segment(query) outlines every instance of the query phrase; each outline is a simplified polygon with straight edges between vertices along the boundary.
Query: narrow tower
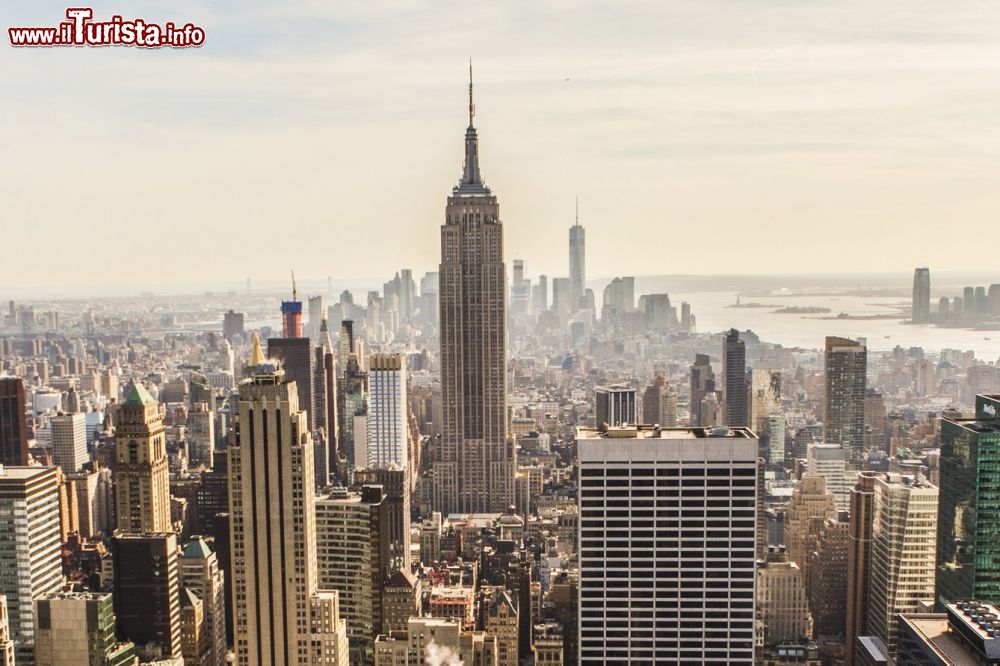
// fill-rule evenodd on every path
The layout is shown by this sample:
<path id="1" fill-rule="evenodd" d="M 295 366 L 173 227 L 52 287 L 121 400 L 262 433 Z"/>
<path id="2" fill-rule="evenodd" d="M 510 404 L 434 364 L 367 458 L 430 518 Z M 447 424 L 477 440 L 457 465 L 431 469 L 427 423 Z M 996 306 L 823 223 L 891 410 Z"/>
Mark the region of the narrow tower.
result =
<path id="1" fill-rule="evenodd" d="M 445 222 L 441 228 L 440 301 L 443 429 L 440 456 L 434 465 L 433 506 L 444 514 L 455 512 L 503 511 L 512 504 L 516 464 L 513 445 L 507 441 L 506 402 L 506 277 L 503 256 L 503 231 L 497 199 L 481 178 L 478 156 L 478 140 L 474 120 L 472 74 L 470 62 L 469 99 L 469 123 L 465 136 L 465 159 L 462 177 L 447 201 Z"/>

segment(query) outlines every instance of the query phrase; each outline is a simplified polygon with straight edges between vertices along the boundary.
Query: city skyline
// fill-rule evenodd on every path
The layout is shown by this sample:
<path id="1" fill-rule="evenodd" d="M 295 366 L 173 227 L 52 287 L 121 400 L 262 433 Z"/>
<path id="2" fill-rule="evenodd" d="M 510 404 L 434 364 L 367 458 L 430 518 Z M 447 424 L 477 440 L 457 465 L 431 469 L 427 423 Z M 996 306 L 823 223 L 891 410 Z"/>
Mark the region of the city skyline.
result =
<path id="1" fill-rule="evenodd" d="M 301 245 L 296 263 L 324 267 L 323 247 L 360 230 L 399 238 L 398 251 L 340 261 L 344 274 L 384 274 L 403 264 L 431 266 L 436 255 L 432 230 L 441 210 L 434 187 L 452 180 L 457 161 L 447 149 L 460 106 L 462 70 L 470 53 L 476 62 L 486 135 L 483 150 L 495 189 L 505 192 L 511 254 L 549 275 L 566 270 L 547 250 L 572 226 L 576 195 L 592 246 L 606 249 L 588 260 L 590 274 L 613 274 L 620 257 L 629 256 L 636 274 L 658 273 L 660 260 L 630 253 L 634 236 L 653 237 L 670 246 L 696 246 L 708 227 L 723 232 L 755 227 L 769 232 L 746 234 L 712 267 L 693 255 L 670 258 L 677 273 L 754 272 L 763 264 L 800 272 L 816 266 L 801 224 L 828 224 L 870 239 L 833 266 L 857 271 L 930 265 L 938 270 L 963 269 L 968 258 L 933 257 L 917 230 L 930 229 L 953 212 L 952 200 L 961 200 L 970 226 L 996 217 L 990 187 L 999 169 L 985 126 L 1000 100 L 977 89 L 995 48 L 987 27 L 996 8 L 972 4 L 927 25 L 928 3 L 901 9 L 879 2 L 856 14 L 810 6 L 761 12 L 680 2 L 668 9 L 632 4 L 610 11 L 591 5 L 566 14 L 557 29 L 518 30 L 527 8 L 464 8 L 461 40 L 434 39 L 455 26 L 457 12 L 414 4 L 403 9 L 408 26 L 382 10 L 296 4 L 251 15 L 183 8 L 175 18 L 199 20 L 209 32 L 204 48 L 143 55 L 127 49 L 46 52 L 4 49 L 11 121 L 0 135 L 17 159 L 4 166 L 0 213 L 16 246 L 32 242 L 35 226 L 87 236 L 89 228 L 122 233 L 142 217 L 165 254 L 182 253 L 192 237 L 238 250 L 200 266 L 201 277 L 215 282 L 237 275 L 244 226 L 282 219 L 290 231 L 319 241 Z M 51 246 L 46 280 L 100 285 L 141 267 L 137 258 L 123 256 L 113 265 L 77 270 L 71 244 Z M 13 6 L 10 21 L 32 26 L 58 20 L 65 8 L 46 2 Z M 26 255 L 14 255 L 7 267 L 6 285 L 37 285 L 41 278 Z M 267 20 L 302 32 L 295 46 L 270 37 Z M 44 177 L 34 148 L 40 141 L 59 148 L 62 160 L 46 160 Z M 156 273 L 164 283 L 186 277 L 187 269 L 165 262 Z M 398 196 L 377 197 L 389 175 Z M 944 81 L 945 91 L 929 98 L 923 90 Z M 82 83 L 96 77 L 108 83 L 98 91 Z M 140 5 L 134 11 L 152 16 L 164 10 Z M 617 30 L 612 37 L 596 33 L 610 21 Z M 132 168 L 145 152 L 158 157 Z M 787 239 L 779 252 L 772 239 L 779 234 Z M 887 243 L 895 250 L 888 259 L 879 249 Z M 356 29 L 371 40 L 347 39 Z M 264 67 L 260 53 L 278 54 Z M 382 157 L 391 148 L 389 171 Z"/>

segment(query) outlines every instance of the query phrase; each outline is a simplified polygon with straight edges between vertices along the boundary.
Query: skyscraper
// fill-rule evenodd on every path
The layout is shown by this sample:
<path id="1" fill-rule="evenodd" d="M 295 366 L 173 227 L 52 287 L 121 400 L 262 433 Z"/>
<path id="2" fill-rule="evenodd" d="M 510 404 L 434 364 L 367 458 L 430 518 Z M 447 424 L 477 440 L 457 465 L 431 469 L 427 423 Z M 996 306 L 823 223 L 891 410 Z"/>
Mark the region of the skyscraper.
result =
<path id="1" fill-rule="evenodd" d="M 72 474 L 80 469 L 89 459 L 87 448 L 86 425 L 86 418 L 84 413 L 58 414 L 50 419 L 53 450 L 53 462 L 62 469 L 64 474 Z"/>
<path id="2" fill-rule="evenodd" d="M 169 475 L 162 413 L 159 405 L 139 382 L 132 382 L 127 391 L 116 429 L 114 478 L 117 530 L 127 533 L 160 533 L 172 531 L 170 510 Z"/>
<path id="3" fill-rule="evenodd" d="M 595 425 L 599 428 L 604 424 L 610 427 L 617 427 L 636 424 L 636 390 L 624 384 L 595 387 Z"/>
<path id="4" fill-rule="evenodd" d="M 359 494 L 336 488 L 317 498 L 315 504 L 316 538 L 318 558 L 318 580 L 322 586 L 339 590 L 341 611 L 347 624 L 347 631 L 353 663 L 370 663 L 373 637 L 382 632 L 382 587 L 387 577 L 390 561 L 388 530 L 383 527 L 386 506 L 385 497 L 380 486 L 364 486 Z"/>
<path id="5" fill-rule="evenodd" d="M 976 399 L 976 414 L 974 419 L 942 418 L 941 425 L 940 495 L 937 541 L 937 564 L 936 595 L 938 606 L 972 599 L 1000 606 L 1000 534 L 993 508 L 1000 502 L 1000 476 L 996 472 L 1000 463 L 1000 396 L 978 395 Z"/>
<path id="6" fill-rule="evenodd" d="M 117 534 L 113 540 L 114 588 L 114 607 L 118 622 L 118 635 L 123 640 L 129 640 L 141 647 L 151 642 L 161 648 L 164 657 L 181 657 L 181 620 L 177 538 L 174 533 Z"/>
<path id="7" fill-rule="evenodd" d="M 868 632 L 881 640 L 887 647 L 891 656 L 895 655 L 898 625 L 897 614 L 917 612 L 934 601 L 935 572 L 935 540 L 937 529 L 938 489 L 920 477 L 906 477 L 895 474 L 883 474 L 876 477 L 874 487 L 870 585 L 869 591 Z"/>
<path id="8" fill-rule="evenodd" d="M 736 329 L 731 329 L 725 336 L 723 347 L 723 398 L 724 424 L 731 427 L 751 427 L 748 400 L 748 393 L 745 345 Z"/>
<path id="9" fill-rule="evenodd" d="M 297 392 L 298 401 L 307 417 L 308 426 L 310 430 L 316 428 L 315 411 L 316 358 L 309 339 L 300 336 L 292 338 L 272 338 L 267 340 L 267 348 L 268 358 L 278 360 L 289 382 L 292 382 Z"/>
<path id="10" fill-rule="evenodd" d="M 867 627 L 869 598 L 871 555 L 871 544 L 875 479 L 876 474 L 872 472 L 859 473 L 854 489 L 850 492 L 847 588 L 847 609 L 846 650 L 847 662 L 849 666 L 855 663 L 856 644 L 858 637 L 864 635 Z"/>
<path id="11" fill-rule="evenodd" d="M 589 429 L 578 430 L 580 530 L 579 535 L 580 571 L 579 663 L 583 665 L 613 663 L 753 663 L 755 612 L 754 585 L 758 442 L 749 430 L 740 427 L 717 436 L 700 429 L 663 429 L 641 426 L 603 432 Z"/>
<path id="12" fill-rule="evenodd" d="M 18 664 L 32 664 L 34 655 L 34 627 L 33 623 L 34 601 L 59 591 L 62 585 L 62 566 L 60 550 L 60 517 L 58 472 L 56 467 L 14 467 L 2 466 L 0 470 L 0 553 L 4 553 L 4 567 L 0 568 L 0 595 L 5 595 L 10 619 L 10 636 L 14 642 Z"/>
<path id="13" fill-rule="evenodd" d="M 696 354 L 695 362 L 690 369 L 690 412 L 691 416 L 690 423 L 691 427 L 698 427 L 703 425 L 701 410 L 701 404 L 706 394 L 715 392 L 716 388 L 715 374 L 711 366 L 709 355 L 703 354 Z"/>
<path id="14" fill-rule="evenodd" d="M 198 666 L 225 666 L 227 653 L 226 632 L 226 599 L 225 578 L 217 557 L 201 536 L 194 536 L 184 547 L 178 562 L 181 591 L 194 594 L 201 602 L 203 610 L 203 620 L 201 630 L 205 647 L 202 658 L 198 661 Z"/>
<path id="15" fill-rule="evenodd" d="M 930 319 L 930 274 L 928 268 L 916 268 L 914 272 L 912 296 L 912 321 L 915 323 L 927 323 Z"/>
<path id="16" fill-rule="evenodd" d="M 300 410 L 294 383 L 285 380 L 283 371 L 265 358 L 256 338 L 247 367 L 250 376 L 240 384 L 238 421 L 234 441 L 229 448 L 229 469 L 230 531 L 233 566 L 232 596 L 235 616 L 235 646 L 239 666 L 309 666 L 316 663 L 346 664 L 346 628 L 336 609 L 336 592 L 318 591 L 314 497 L 314 452 L 304 412 Z"/>
<path id="17" fill-rule="evenodd" d="M 853 340 L 832 336 L 825 339 L 825 397 L 824 438 L 827 442 L 841 444 L 847 454 L 848 466 L 852 469 L 861 469 L 864 464 L 864 424 L 867 360 L 867 351 L 865 345 Z"/>
<path id="18" fill-rule="evenodd" d="M 368 467 L 406 469 L 408 462 L 408 412 L 406 387 L 407 379 L 405 355 L 400 354 L 371 354 L 369 358 L 369 403 L 367 424 L 367 451 Z"/>
<path id="19" fill-rule="evenodd" d="M 23 381 L 18 377 L 0 377 L 0 464 L 22 466 L 28 464 L 28 442 L 26 420 L 26 402 Z"/>
<path id="20" fill-rule="evenodd" d="M 507 441 L 507 354 L 506 277 L 503 256 L 503 231 L 497 198 L 482 180 L 479 167 L 477 132 L 473 125 L 474 112 L 470 66 L 469 101 L 469 123 L 465 137 L 465 160 L 462 178 L 447 201 L 445 223 L 441 228 L 440 299 L 440 337 L 443 429 L 439 459 L 434 462 L 432 506 L 443 513 L 461 512 L 503 511 L 514 502 L 515 454 L 513 443 Z"/>
<path id="21" fill-rule="evenodd" d="M 576 218 L 575 224 L 569 229 L 569 272 L 571 287 L 570 299 L 572 312 L 580 309 L 586 288 L 585 267 L 585 228 L 579 224 L 579 210 L 577 201 Z"/>

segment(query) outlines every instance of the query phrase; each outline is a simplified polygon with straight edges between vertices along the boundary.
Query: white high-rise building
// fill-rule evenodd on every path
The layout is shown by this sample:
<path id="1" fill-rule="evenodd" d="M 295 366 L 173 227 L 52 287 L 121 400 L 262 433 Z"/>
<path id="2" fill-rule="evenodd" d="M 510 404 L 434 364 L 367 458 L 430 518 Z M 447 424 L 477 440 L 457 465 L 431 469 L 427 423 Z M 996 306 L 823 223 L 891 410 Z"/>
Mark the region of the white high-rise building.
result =
<path id="1" fill-rule="evenodd" d="M 69 413 L 56 415 L 50 418 L 53 450 L 53 460 L 56 465 L 62 468 L 63 474 L 71 474 L 81 469 L 84 464 L 90 460 L 87 448 L 87 430 L 86 417 L 84 413 Z"/>
<path id="2" fill-rule="evenodd" d="M 0 572 L 0 594 L 6 595 L 11 637 L 14 642 L 18 664 L 32 664 L 34 655 L 34 603 L 37 599 L 58 592 L 63 584 L 60 533 L 59 480 L 56 467 L 4 467 L 0 468 L 0 553 L 10 554 Z"/>
<path id="3" fill-rule="evenodd" d="M 753 663 L 755 606 L 754 589 L 758 440 L 749 429 L 658 428 L 647 426 L 633 426 L 602 431 L 578 429 L 580 532 L 579 640 L 580 664 L 629 663 Z"/>
<path id="4" fill-rule="evenodd" d="M 913 477 L 896 474 L 883 474 L 875 478 L 874 486 L 868 618 L 868 632 L 882 640 L 894 658 L 897 646 L 898 614 L 919 612 L 934 604 L 938 499 L 938 489 L 921 477 Z"/>
<path id="5" fill-rule="evenodd" d="M 237 663 L 241 666 L 305 666 L 348 663 L 346 625 L 337 612 L 336 591 L 318 591 L 316 538 L 314 452 L 305 412 L 300 410 L 295 383 L 284 380 L 284 372 L 265 358 L 256 337 L 247 366 L 248 378 L 240 384 L 239 411 L 235 441 L 229 448 L 229 499 L 231 510 L 230 532 L 233 563 L 232 595 Z"/>
<path id="6" fill-rule="evenodd" d="M 391 468 L 406 469 L 408 462 L 407 382 L 405 357 L 401 354 L 371 354 L 369 358 L 369 405 L 367 417 L 367 466 L 371 468 Z"/>
<path id="7" fill-rule="evenodd" d="M 826 477 L 826 487 L 833 495 L 837 508 L 841 510 L 848 510 L 849 494 L 856 482 L 857 472 L 847 470 L 846 453 L 842 445 L 829 443 L 809 443 L 807 447 L 807 473 Z"/>

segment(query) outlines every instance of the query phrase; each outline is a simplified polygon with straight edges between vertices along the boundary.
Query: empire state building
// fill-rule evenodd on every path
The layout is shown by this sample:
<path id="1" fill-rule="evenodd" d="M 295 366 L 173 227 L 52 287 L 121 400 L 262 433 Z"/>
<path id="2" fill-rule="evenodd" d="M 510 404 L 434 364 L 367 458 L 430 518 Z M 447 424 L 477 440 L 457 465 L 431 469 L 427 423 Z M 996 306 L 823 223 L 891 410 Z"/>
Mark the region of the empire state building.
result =
<path id="1" fill-rule="evenodd" d="M 503 231 L 497 198 L 482 180 L 478 159 L 478 139 L 475 127 L 471 68 L 470 64 L 469 99 L 469 124 L 465 136 L 465 159 L 462 177 L 447 200 L 445 222 L 441 228 L 441 260 L 439 271 L 441 370 L 443 419 L 441 448 L 433 467 L 433 507 L 442 513 L 503 512 L 514 502 L 515 451 L 507 436 L 506 313 L 506 275 L 503 257 Z"/>

